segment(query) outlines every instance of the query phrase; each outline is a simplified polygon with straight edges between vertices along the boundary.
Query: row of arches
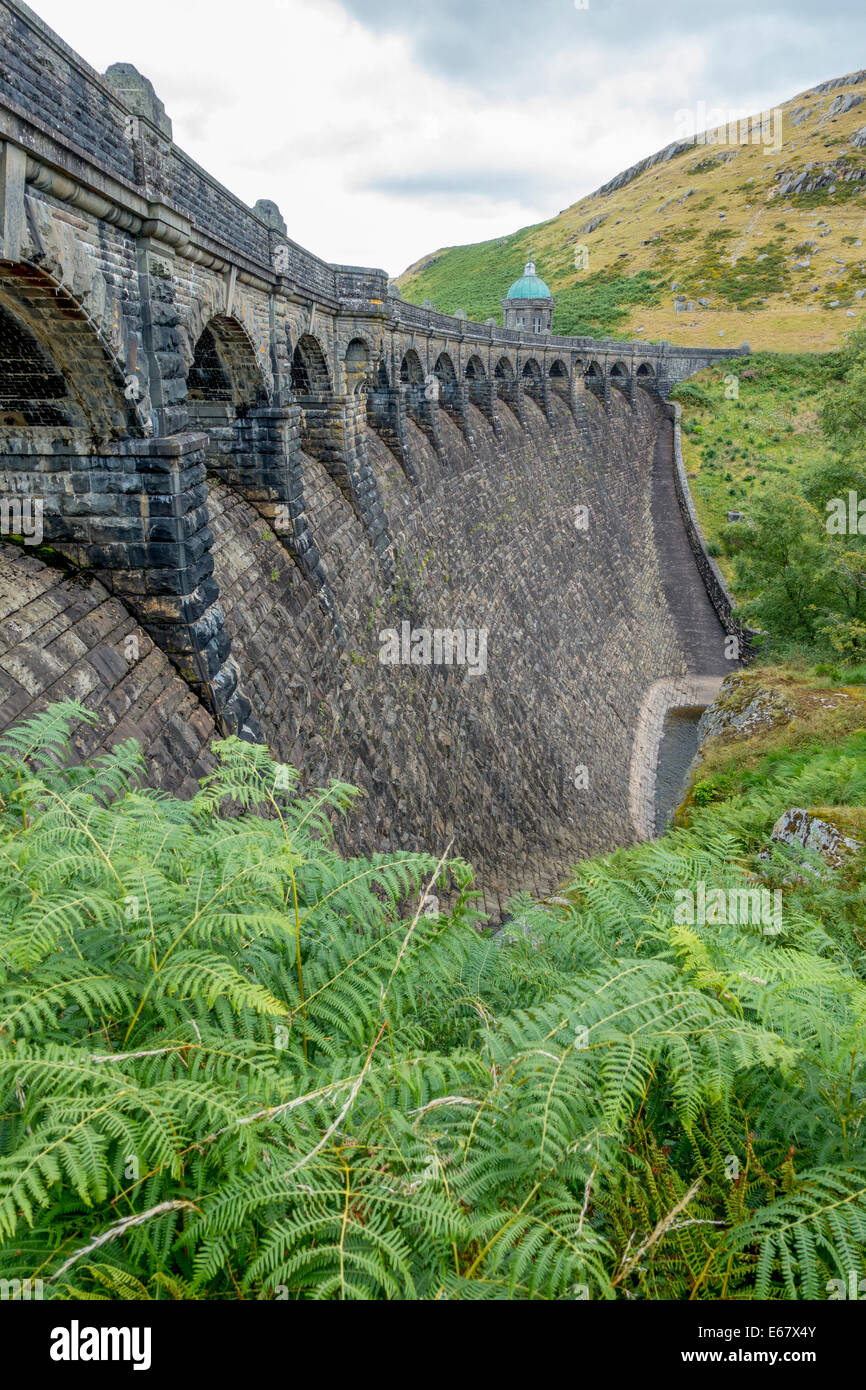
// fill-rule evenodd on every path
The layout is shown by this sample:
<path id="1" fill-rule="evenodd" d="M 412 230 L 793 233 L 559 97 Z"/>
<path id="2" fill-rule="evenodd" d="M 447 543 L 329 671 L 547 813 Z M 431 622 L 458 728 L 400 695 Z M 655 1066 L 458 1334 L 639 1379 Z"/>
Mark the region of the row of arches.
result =
<path id="1" fill-rule="evenodd" d="M 100 354 L 93 341 L 93 326 L 60 289 L 31 267 L 4 267 L 0 275 L 0 426 L 90 427 L 91 432 L 106 438 L 141 435 L 144 423 L 137 411 L 138 396 L 107 351 Z M 269 387 L 248 332 L 236 318 L 215 314 L 200 332 L 187 373 L 187 402 L 194 418 L 213 418 L 217 406 L 227 418 L 269 404 Z M 632 380 L 632 368 L 621 359 L 609 364 L 595 357 L 573 363 L 559 357 L 545 365 L 535 356 L 518 365 L 507 353 L 488 365 L 474 352 L 463 367 L 463 379 L 473 393 L 491 374 L 497 383 L 520 378 L 527 384 L 540 383 L 546 376 L 554 387 L 564 391 L 574 375 L 591 388 L 602 389 L 605 382 L 625 388 Z M 290 361 L 290 385 L 295 398 L 320 398 L 339 390 L 322 344 L 312 333 L 303 333 L 292 349 Z M 392 387 L 388 366 L 362 337 L 350 340 L 342 361 L 345 392 L 351 395 L 385 393 Z M 402 355 L 398 376 L 399 384 L 418 387 L 426 384 L 429 370 L 414 347 Z M 459 377 L 453 356 L 445 349 L 436 358 L 432 371 L 446 397 L 458 387 Z M 645 360 L 634 369 L 637 382 L 646 386 L 656 381 L 654 364 Z M 56 313 L 60 331 L 46 340 L 47 302 Z"/>
<path id="2" fill-rule="evenodd" d="M 531 357 L 521 366 L 520 375 L 525 381 L 542 381 L 545 375 L 554 383 L 567 383 L 572 375 L 564 359 L 555 359 L 548 367 L 546 373 L 538 359 Z M 400 383 L 407 385 L 421 385 L 427 380 L 427 374 L 417 351 L 410 349 L 403 356 L 399 375 Z M 442 383 L 456 381 L 457 375 L 453 360 L 447 352 L 441 352 L 434 365 L 433 374 Z M 469 384 L 485 380 L 489 374 L 482 360 L 476 353 L 469 358 L 464 370 L 465 379 Z M 586 363 L 578 362 L 574 370 L 576 376 L 602 383 L 606 374 L 598 360 L 593 359 Z M 510 357 L 502 356 L 496 362 L 493 374 L 496 380 L 516 380 L 518 375 Z M 609 375 L 613 382 L 627 382 L 631 375 L 624 361 L 616 361 L 610 369 Z M 637 367 L 636 377 L 643 382 L 655 380 L 656 374 L 652 363 L 644 362 Z"/>
<path id="3" fill-rule="evenodd" d="M 214 406 L 221 405 L 227 424 L 232 414 L 242 416 L 249 408 L 267 403 L 264 380 L 256 362 L 253 346 L 238 323 L 218 318 L 211 321 L 199 337 L 188 379 L 188 402 L 193 420 L 201 425 L 214 423 Z M 595 358 L 571 364 L 558 357 L 545 366 L 535 356 L 516 366 L 510 355 L 501 355 L 492 367 L 493 383 L 507 395 L 507 383 L 520 381 L 529 394 L 539 395 L 546 377 L 552 389 L 567 395 L 572 377 L 582 379 L 586 388 L 603 396 L 607 385 L 629 392 L 633 375 L 625 361 L 617 360 L 610 365 Z M 385 360 L 376 359 L 364 338 L 350 340 L 342 363 L 346 394 L 367 396 L 367 414 L 373 423 L 382 424 L 387 414 L 391 384 Z M 314 335 L 302 334 L 292 352 L 290 378 L 293 398 L 308 409 L 334 392 L 333 378 L 322 346 Z M 409 348 L 400 359 L 399 384 L 410 389 L 410 400 L 419 407 L 432 378 L 436 378 L 438 399 L 447 407 L 455 406 L 461 383 L 453 357 L 446 350 L 437 354 L 431 374 L 415 348 Z M 480 405 L 490 376 L 489 368 L 477 353 L 470 356 L 462 372 L 471 399 Z M 638 385 L 655 386 L 656 374 L 652 364 L 644 360 L 634 372 Z"/>

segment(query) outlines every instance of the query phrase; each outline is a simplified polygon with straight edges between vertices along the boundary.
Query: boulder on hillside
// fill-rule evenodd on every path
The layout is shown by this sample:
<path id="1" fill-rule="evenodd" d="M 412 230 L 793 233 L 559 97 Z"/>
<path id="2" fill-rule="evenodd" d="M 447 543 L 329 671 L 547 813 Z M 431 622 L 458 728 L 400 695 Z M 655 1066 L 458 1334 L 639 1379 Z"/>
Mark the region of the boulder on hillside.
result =
<path id="1" fill-rule="evenodd" d="M 829 117 L 844 114 L 848 111 L 861 104 L 866 100 L 862 94 L 849 94 L 841 95 L 834 99 L 830 105 L 827 113 Z"/>
<path id="2" fill-rule="evenodd" d="M 715 701 L 705 710 L 698 723 L 699 747 L 703 745 L 707 740 L 727 734 L 746 739 L 755 733 L 790 721 L 794 713 L 777 692 L 746 679 L 742 673 L 735 673 L 725 679 Z"/>
<path id="3" fill-rule="evenodd" d="M 843 86 L 856 85 L 866 81 L 866 69 L 847 75 L 825 81 L 814 87 L 808 95 L 823 94 Z"/>
<path id="4" fill-rule="evenodd" d="M 778 843 L 784 843 L 794 849 L 807 849 L 819 854 L 831 868 L 841 867 L 847 856 L 862 849 L 862 843 L 853 837 L 845 835 L 829 822 L 822 820 L 802 808 L 791 808 L 783 813 L 776 822 L 771 833 L 771 839 Z"/>

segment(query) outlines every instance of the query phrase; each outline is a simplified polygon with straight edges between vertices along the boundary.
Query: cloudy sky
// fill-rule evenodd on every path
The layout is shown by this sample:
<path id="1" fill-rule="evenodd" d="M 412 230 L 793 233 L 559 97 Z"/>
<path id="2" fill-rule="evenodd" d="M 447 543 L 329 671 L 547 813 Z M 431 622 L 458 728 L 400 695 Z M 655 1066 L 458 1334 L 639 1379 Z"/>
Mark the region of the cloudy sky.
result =
<path id="1" fill-rule="evenodd" d="M 176 142 L 248 204 L 263 196 L 278 202 L 293 238 L 330 261 L 383 266 L 391 275 L 438 246 L 488 238 L 549 217 L 626 167 L 680 135 L 684 111 L 713 108 L 728 118 L 767 109 L 822 80 L 866 66 L 865 0 L 716 0 L 525 0 L 149 0 L 143 5 L 103 0 L 32 0 L 34 10 L 99 72 L 115 61 L 131 62 L 151 80 L 170 114 Z"/>

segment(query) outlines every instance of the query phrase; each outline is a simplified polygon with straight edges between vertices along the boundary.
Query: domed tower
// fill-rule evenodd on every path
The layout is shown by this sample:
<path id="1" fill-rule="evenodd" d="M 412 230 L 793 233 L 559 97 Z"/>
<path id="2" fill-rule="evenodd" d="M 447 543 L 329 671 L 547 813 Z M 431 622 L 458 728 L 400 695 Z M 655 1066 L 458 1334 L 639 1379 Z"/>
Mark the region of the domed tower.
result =
<path id="1" fill-rule="evenodd" d="M 538 274 L 530 252 L 530 258 L 521 277 L 511 285 L 506 298 L 502 301 L 505 327 L 538 333 L 551 333 L 555 301 L 548 286 Z"/>

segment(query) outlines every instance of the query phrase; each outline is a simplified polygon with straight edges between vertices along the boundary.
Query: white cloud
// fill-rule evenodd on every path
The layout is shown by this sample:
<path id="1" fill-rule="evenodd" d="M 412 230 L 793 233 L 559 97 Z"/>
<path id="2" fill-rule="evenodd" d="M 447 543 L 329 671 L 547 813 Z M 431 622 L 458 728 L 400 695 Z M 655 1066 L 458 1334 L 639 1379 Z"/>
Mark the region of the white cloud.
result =
<path id="1" fill-rule="evenodd" d="M 173 121 L 176 142 L 247 203 L 266 197 L 280 204 L 291 236 L 327 260 L 382 266 L 393 274 L 437 247 L 497 236 L 548 217 L 675 137 L 674 112 L 701 99 L 719 102 L 719 58 L 708 35 L 649 42 L 631 51 L 623 34 L 616 59 L 578 22 L 572 39 L 541 57 L 535 85 L 522 74 L 516 93 L 489 91 L 422 66 L 407 35 L 372 32 L 332 0 L 149 0 L 145 11 L 106 0 L 35 0 L 38 14 L 100 72 L 114 61 L 131 62 L 152 81 Z M 771 104 L 766 85 L 774 76 L 765 63 L 744 97 L 744 111 Z"/>

